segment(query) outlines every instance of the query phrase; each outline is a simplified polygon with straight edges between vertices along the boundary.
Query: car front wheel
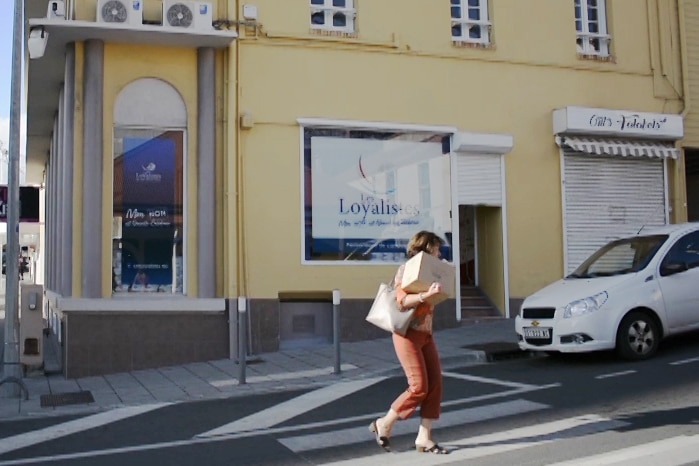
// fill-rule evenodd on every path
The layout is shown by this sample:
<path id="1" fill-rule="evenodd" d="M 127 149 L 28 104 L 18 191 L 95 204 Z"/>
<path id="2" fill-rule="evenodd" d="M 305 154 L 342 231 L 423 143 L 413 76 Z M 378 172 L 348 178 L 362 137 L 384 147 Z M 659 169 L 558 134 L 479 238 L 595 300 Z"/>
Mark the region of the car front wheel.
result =
<path id="1" fill-rule="evenodd" d="M 634 360 L 642 360 L 651 358 L 656 352 L 659 344 L 659 330 L 654 320 L 648 315 L 642 312 L 630 312 L 621 322 L 617 334 L 616 348 L 619 355 L 625 359 Z"/>

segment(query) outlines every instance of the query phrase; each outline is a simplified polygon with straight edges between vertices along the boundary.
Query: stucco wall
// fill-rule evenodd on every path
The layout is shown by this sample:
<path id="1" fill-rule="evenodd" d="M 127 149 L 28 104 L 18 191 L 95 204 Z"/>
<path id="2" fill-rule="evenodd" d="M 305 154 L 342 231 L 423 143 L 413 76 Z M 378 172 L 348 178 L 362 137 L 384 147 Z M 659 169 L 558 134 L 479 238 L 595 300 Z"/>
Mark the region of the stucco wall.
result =
<path id="1" fill-rule="evenodd" d="M 623 19 L 623 26 L 612 24 L 614 62 L 606 63 L 577 59 L 572 4 L 565 2 L 493 2 L 494 47 L 488 50 L 455 48 L 450 43 L 448 10 L 440 18 L 438 6 L 415 1 L 362 2 L 358 7 L 358 39 L 327 38 L 309 35 L 307 1 L 292 0 L 282 12 L 270 0 L 257 2 L 264 35 L 240 38 L 240 109 L 254 115 L 255 127 L 241 134 L 245 177 L 246 232 L 246 248 L 250 294 L 273 297 L 279 282 L 296 281 L 298 288 L 341 288 L 350 296 L 367 296 L 387 271 L 380 267 L 301 266 L 300 140 L 296 117 L 311 117 L 453 126 L 465 131 L 510 133 L 514 135 L 514 150 L 506 156 L 510 294 L 514 297 L 526 295 L 561 276 L 563 264 L 560 169 L 560 155 L 552 134 L 552 110 L 569 105 L 664 112 L 666 99 L 655 97 L 648 38 L 649 20 L 648 11 L 632 1 L 610 2 L 610 17 Z M 273 273 L 265 264 L 271 260 L 278 265 Z M 261 252 L 272 259 L 255 261 Z M 278 228 L 284 228 L 282 240 Z"/>
<path id="2" fill-rule="evenodd" d="M 509 274 L 510 297 L 522 297 L 561 276 L 563 264 L 560 170 L 560 155 L 552 137 L 552 109 L 573 105 L 656 112 L 673 111 L 679 98 L 672 87 L 678 81 L 675 50 L 668 46 L 678 29 L 670 23 L 674 9 L 655 1 L 619 0 L 607 2 L 613 57 L 609 62 L 581 60 L 575 52 L 574 8 L 571 2 L 505 0 L 491 2 L 492 44 L 488 49 L 455 47 L 451 43 L 448 5 L 420 0 L 357 1 L 357 35 L 350 39 L 310 33 L 308 0 L 285 0 L 283 9 L 277 0 L 258 0 L 258 28 L 240 28 L 240 39 L 231 47 L 229 56 L 219 60 L 218 79 L 224 83 L 216 100 L 226 107 L 221 115 L 225 137 L 219 139 L 224 177 L 220 191 L 225 224 L 222 267 L 226 275 L 222 295 L 245 294 L 259 298 L 274 298 L 280 289 L 341 289 L 346 297 L 371 297 L 377 281 L 391 276 L 393 266 L 301 266 L 301 141 L 297 118 L 307 117 L 454 126 L 464 131 L 513 134 L 514 150 L 506 156 Z M 186 166 L 187 205 L 194 205 L 196 189 L 196 50 L 108 44 L 105 48 L 105 180 L 111 180 L 111 137 L 113 100 L 126 83 L 143 76 L 159 77 L 171 83 L 183 94 L 189 113 Z M 196 210 L 188 209 L 188 292 L 196 292 L 195 230 Z M 216 20 L 242 7 L 241 1 L 213 1 Z M 78 19 L 92 19 L 96 13 L 93 0 L 77 0 Z M 254 127 L 236 132 L 238 117 L 244 111 L 254 119 Z M 157 21 L 158 2 L 146 1 L 146 18 Z M 104 234 L 104 263 L 109 264 L 109 237 Z M 111 209 L 105 208 L 104 231 L 109 231 Z M 105 183 L 104 196 L 109 200 L 111 185 Z M 668 75 L 658 82 L 657 70 L 662 70 Z M 105 279 L 105 295 L 110 285 Z"/>

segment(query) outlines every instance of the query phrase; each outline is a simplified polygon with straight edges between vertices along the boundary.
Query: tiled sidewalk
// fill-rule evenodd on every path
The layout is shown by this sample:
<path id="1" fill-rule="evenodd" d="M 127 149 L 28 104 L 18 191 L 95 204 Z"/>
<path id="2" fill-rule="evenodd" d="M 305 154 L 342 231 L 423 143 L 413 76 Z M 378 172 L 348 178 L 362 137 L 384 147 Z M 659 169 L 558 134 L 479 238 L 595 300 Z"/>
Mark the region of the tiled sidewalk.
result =
<path id="1" fill-rule="evenodd" d="M 327 385 L 343 380 L 352 380 L 381 375 L 400 374 L 401 370 L 393 350 L 389 335 L 381 339 L 341 344 L 340 356 L 341 372 L 334 375 L 335 350 L 332 345 L 259 354 L 248 358 L 245 373 L 245 384 L 238 384 L 239 366 L 233 360 L 220 360 L 102 376 L 67 380 L 60 374 L 29 373 L 23 380 L 29 392 L 29 401 L 19 397 L 9 397 L 3 393 L 0 403 L 0 419 L 92 412 L 127 406 L 242 396 Z M 436 332 L 435 336 L 444 368 L 487 361 L 487 348 L 492 347 L 517 352 L 513 319 L 493 319 Z M 93 396 L 95 402 L 41 407 L 41 395 L 73 394 L 86 391 Z"/>

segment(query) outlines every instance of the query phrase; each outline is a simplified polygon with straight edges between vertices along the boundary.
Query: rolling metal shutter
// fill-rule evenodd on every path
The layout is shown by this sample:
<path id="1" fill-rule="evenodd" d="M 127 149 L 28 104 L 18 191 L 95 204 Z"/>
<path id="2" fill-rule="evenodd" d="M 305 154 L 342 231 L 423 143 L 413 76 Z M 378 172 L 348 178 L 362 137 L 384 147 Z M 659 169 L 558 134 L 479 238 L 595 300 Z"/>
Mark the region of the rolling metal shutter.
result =
<path id="1" fill-rule="evenodd" d="M 615 157 L 584 154 L 565 147 L 563 158 L 563 181 L 565 244 L 565 262 L 566 274 L 571 272 L 596 250 L 611 240 L 638 232 L 644 226 L 666 224 L 667 214 L 664 159 L 644 157 Z"/>
<path id="2" fill-rule="evenodd" d="M 457 199 L 459 205 L 479 205 L 502 206 L 502 155 L 479 155 L 469 154 L 467 155 L 456 155 L 456 173 Z"/>

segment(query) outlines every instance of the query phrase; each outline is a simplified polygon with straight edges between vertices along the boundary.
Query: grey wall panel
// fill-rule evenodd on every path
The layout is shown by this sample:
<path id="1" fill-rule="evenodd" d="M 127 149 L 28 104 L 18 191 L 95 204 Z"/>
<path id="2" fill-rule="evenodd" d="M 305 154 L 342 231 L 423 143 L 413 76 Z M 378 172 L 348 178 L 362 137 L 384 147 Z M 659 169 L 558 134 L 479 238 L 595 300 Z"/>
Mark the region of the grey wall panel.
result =
<path id="1" fill-rule="evenodd" d="M 85 44 L 85 51 L 83 103 L 84 112 L 83 135 L 83 183 L 82 240 L 82 297 L 101 298 L 102 270 L 102 233 L 103 137 L 103 81 L 104 45 L 102 41 L 88 40 Z"/>
<path id="2" fill-rule="evenodd" d="M 203 48 L 198 50 L 198 99 L 197 170 L 197 190 L 198 239 L 196 256 L 198 260 L 198 296 L 202 298 L 210 298 L 215 296 L 216 286 L 216 254 L 215 175 L 215 56 L 213 48 Z"/>
<path id="3" fill-rule="evenodd" d="M 60 291 L 63 296 L 72 296 L 73 249 L 72 245 L 73 235 L 72 225 L 73 221 L 73 179 L 74 157 L 74 110 L 75 88 L 75 46 L 71 42 L 66 49 L 66 58 L 64 78 L 63 134 L 61 173 L 61 186 L 60 207 L 62 215 L 60 242 L 58 253 L 60 254 Z"/>

